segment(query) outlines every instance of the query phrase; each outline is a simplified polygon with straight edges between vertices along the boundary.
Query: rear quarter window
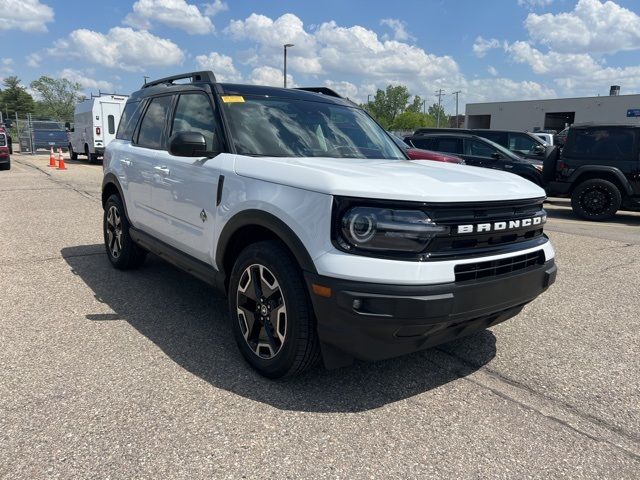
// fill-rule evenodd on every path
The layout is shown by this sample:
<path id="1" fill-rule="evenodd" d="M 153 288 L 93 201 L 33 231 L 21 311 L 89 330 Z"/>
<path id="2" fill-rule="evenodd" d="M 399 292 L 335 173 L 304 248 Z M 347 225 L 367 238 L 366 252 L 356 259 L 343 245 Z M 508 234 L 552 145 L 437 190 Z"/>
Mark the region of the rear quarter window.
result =
<path id="1" fill-rule="evenodd" d="M 570 132 L 563 154 L 568 157 L 587 159 L 603 159 L 625 161 L 632 161 L 634 158 L 634 153 L 638 132 L 632 129 L 616 128 L 597 128 L 593 129 L 576 129 Z"/>
<path id="2" fill-rule="evenodd" d="M 133 136 L 133 133 L 140 117 L 141 111 L 142 109 L 140 108 L 141 102 L 137 101 L 135 102 L 128 102 L 123 111 L 119 124 L 116 136 L 117 139 L 127 140 L 131 140 Z"/>

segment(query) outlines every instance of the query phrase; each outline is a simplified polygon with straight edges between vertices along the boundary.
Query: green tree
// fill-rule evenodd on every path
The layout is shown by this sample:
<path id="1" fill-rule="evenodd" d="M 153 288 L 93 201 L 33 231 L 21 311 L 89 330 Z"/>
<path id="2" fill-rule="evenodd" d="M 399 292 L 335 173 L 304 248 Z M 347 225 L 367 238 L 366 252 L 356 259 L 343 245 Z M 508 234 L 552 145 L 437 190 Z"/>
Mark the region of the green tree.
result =
<path id="1" fill-rule="evenodd" d="M 414 130 L 421 127 L 431 127 L 436 125 L 436 120 L 431 115 L 408 110 L 398 115 L 390 126 L 390 130 Z"/>
<path id="2" fill-rule="evenodd" d="M 438 105 L 437 103 L 432 104 L 434 105 L 429 106 L 428 111 L 429 115 L 436 119 L 437 124 L 439 118 L 439 127 L 448 127 L 448 118 L 442 105 Z"/>
<path id="3" fill-rule="evenodd" d="M 9 76 L 3 80 L 4 89 L 0 93 L 0 106 L 5 115 L 9 114 L 9 117 L 14 117 L 16 112 L 21 116 L 34 110 L 34 99 L 26 90 L 17 76 Z"/>
<path id="4" fill-rule="evenodd" d="M 81 87 L 79 83 L 70 81 L 63 78 L 57 79 L 46 76 L 42 76 L 31 83 L 31 88 L 39 94 L 40 99 L 38 102 L 38 116 L 43 116 L 60 121 L 72 121 L 76 103 L 85 97 L 80 92 Z"/>
<path id="5" fill-rule="evenodd" d="M 407 113 L 408 112 L 420 113 L 423 109 L 424 100 L 421 97 L 416 95 L 413 100 L 413 101 L 406 109 Z"/>
<path id="6" fill-rule="evenodd" d="M 405 111 L 410 97 L 410 94 L 406 86 L 399 85 L 397 86 L 390 85 L 384 90 L 378 89 L 375 95 L 374 100 L 367 105 L 367 109 L 370 113 L 383 127 L 388 128 L 393 122 L 396 116 Z"/>

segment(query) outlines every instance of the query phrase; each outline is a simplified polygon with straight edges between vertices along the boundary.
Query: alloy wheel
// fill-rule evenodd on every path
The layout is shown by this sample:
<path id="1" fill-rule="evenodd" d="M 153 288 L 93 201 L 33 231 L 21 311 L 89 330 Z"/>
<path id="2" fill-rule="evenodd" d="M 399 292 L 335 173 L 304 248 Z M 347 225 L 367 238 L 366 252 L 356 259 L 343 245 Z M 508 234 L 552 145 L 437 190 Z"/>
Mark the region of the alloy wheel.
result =
<path id="1" fill-rule="evenodd" d="M 284 297 L 280 286 L 274 274 L 265 266 L 258 264 L 252 264 L 243 271 L 237 289 L 237 317 L 243 337 L 254 354 L 263 359 L 270 359 L 276 356 L 281 350 L 286 339 L 287 313 Z"/>
<path id="2" fill-rule="evenodd" d="M 123 234 L 122 221 L 118 208 L 114 205 L 111 205 L 108 211 L 107 218 L 107 244 L 109 251 L 114 259 L 117 259 L 120 255 L 122 251 L 122 238 Z"/>
<path id="3" fill-rule="evenodd" d="M 592 188 L 585 191 L 582 196 L 582 203 L 585 210 L 589 213 L 594 215 L 599 214 L 609 208 L 611 202 L 610 198 L 605 190 L 598 188 Z"/>

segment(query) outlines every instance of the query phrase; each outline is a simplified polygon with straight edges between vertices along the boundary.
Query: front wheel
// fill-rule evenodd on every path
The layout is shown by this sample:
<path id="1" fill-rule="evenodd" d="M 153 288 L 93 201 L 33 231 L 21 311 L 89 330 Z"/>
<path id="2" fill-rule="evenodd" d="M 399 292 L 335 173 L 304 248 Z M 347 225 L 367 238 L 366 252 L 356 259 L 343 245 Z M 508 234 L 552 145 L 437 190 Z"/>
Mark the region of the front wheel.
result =
<path id="1" fill-rule="evenodd" d="M 263 241 L 250 246 L 241 252 L 232 269 L 228 297 L 231 325 L 238 346 L 246 361 L 261 374 L 271 379 L 298 374 L 316 365 L 321 358 L 315 320 L 301 270 L 289 251 L 278 241 Z"/>
<path id="2" fill-rule="evenodd" d="M 105 205 L 103 220 L 104 241 L 107 254 L 110 261 L 116 268 L 123 270 L 131 269 L 139 267 L 144 262 L 147 252 L 132 241 L 129 229 L 130 225 L 126 216 L 122 201 L 119 196 L 114 194 L 109 197 Z"/>
<path id="3" fill-rule="evenodd" d="M 76 160 L 78 159 L 78 155 L 77 152 L 74 151 L 72 146 L 70 143 L 68 149 L 70 155 L 70 159 L 72 160 Z"/>
<path id="4" fill-rule="evenodd" d="M 572 193 L 571 202 L 574 212 L 583 219 L 595 221 L 602 221 L 613 217 L 621 205 L 622 201 L 621 193 L 614 183 L 601 179 L 591 179 L 583 182 L 576 187 Z"/>

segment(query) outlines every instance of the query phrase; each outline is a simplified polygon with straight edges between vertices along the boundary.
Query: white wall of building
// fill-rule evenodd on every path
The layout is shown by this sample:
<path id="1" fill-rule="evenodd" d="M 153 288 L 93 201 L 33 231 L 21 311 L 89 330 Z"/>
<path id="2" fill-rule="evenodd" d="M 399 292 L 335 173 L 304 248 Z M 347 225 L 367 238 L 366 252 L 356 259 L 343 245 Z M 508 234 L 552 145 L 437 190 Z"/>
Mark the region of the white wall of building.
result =
<path id="1" fill-rule="evenodd" d="M 482 103 L 466 104 L 465 127 L 470 128 L 478 128 L 478 125 L 474 125 L 474 116 L 481 115 L 491 115 L 489 128 L 494 129 L 526 130 L 531 131 L 537 128 L 544 128 L 545 118 L 545 113 L 562 112 L 575 112 L 575 118 L 574 123 L 595 122 L 634 123 L 640 124 L 640 117 L 628 118 L 627 111 L 631 109 L 640 109 L 640 95 L 621 95 L 617 96 L 608 96 L 542 100 Z"/>

